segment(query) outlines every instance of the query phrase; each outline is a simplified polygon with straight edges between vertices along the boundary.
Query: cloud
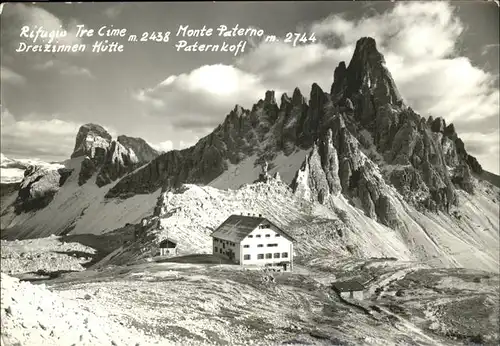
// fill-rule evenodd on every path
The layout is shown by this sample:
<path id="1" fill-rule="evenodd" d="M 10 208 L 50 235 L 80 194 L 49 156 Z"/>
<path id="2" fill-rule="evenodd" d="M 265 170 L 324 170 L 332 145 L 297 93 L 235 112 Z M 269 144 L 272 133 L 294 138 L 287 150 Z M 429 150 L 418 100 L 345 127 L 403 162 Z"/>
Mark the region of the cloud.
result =
<path id="1" fill-rule="evenodd" d="M 81 76 L 90 78 L 94 78 L 94 76 L 89 69 L 83 67 L 77 66 L 61 60 L 49 60 L 42 63 L 35 64 L 33 67 L 34 69 L 43 71 L 44 70 L 54 70 L 59 72 L 60 74 L 68 76 Z"/>
<path id="2" fill-rule="evenodd" d="M 179 143 L 179 149 L 183 149 L 188 148 L 193 146 L 199 141 L 200 137 L 196 136 L 195 137 L 193 140 L 187 141 L 180 140 Z"/>
<path id="3" fill-rule="evenodd" d="M 376 38 L 378 48 L 386 57 L 386 64 L 408 105 L 424 116 L 430 115 L 444 117 L 448 123 L 454 122 L 459 135 L 471 139 L 475 133 L 482 133 L 488 141 L 474 142 L 465 140 L 466 148 L 474 155 L 482 155 L 481 147 L 497 139 L 498 124 L 493 121 L 499 117 L 499 94 L 495 75 L 479 67 L 473 65 L 469 59 L 461 54 L 460 47 L 461 34 L 467 29 L 457 15 L 454 7 L 448 2 L 399 2 L 382 14 L 372 11 L 361 19 L 352 19 L 336 14 L 308 26 L 308 33 L 315 33 L 317 42 L 294 46 L 281 40 L 273 43 L 255 43 L 250 51 L 236 60 L 234 66 L 224 65 L 206 65 L 184 74 L 167 77 L 162 83 L 142 90 L 135 94 L 135 99 L 147 105 L 150 113 L 167 118 L 174 128 L 205 134 L 221 123 L 227 113 L 237 104 L 249 107 L 262 97 L 265 90 L 275 90 L 278 98 L 282 91 L 291 92 L 297 85 L 307 97 L 312 83 L 316 82 L 326 91 L 330 90 L 333 79 L 333 71 L 340 61 L 349 61 L 354 51 L 356 41 L 365 35 Z M 488 169 L 498 173 L 497 163 L 480 156 L 480 162 Z M 498 146 L 493 146 L 494 155 L 498 158 Z"/>
<path id="4" fill-rule="evenodd" d="M 198 136 L 194 136 L 194 139 L 189 141 L 184 141 L 182 140 L 178 141 L 178 145 L 175 145 L 173 141 L 169 140 L 154 144 L 148 142 L 149 145 L 154 149 L 160 152 L 167 152 L 175 149 L 180 150 L 193 146 L 199 141 L 200 137 Z"/>
<path id="5" fill-rule="evenodd" d="M 496 174 L 499 174 L 500 156 L 500 144 L 498 139 L 500 136 L 500 132 L 498 128 L 498 118 L 497 120 L 497 128 L 490 133 L 486 134 L 479 132 L 466 132 L 460 135 L 461 138 L 464 142 L 468 150 L 473 153 L 483 167 L 485 169 Z"/>
<path id="6" fill-rule="evenodd" d="M 196 69 L 187 74 L 175 75 L 170 76 L 152 88 L 140 90 L 133 94 L 133 98 L 144 104 L 152 115 L 164 117 L 175 127 L 181 129 L 199 130 L 212 129 L 220 123 L 236 103 L 249 107 L 265 94 L 265 88 L 260 82 L 259 78 L 250 73 L 244 72 L 232 66 L 219 64 L 217 65 L 206 65 Z"/>
<path id="7" fill-rule="evenodd" d="M 483 51 L 482 49 L 481 55 L 486 55 L 492 51 L 496 51 L 498 54 L 498 52 L 500 45 L 500 44 L 488 44 L 483 46 Z"/>
<path id="8" fill-rule="evenodd" d="M 92 78 L 94 77 L 90 71 L 86 68 L 76 66 L 72 65 L 73 66 L 69 66 L 65 69 L 61 70 L 61 73 L 65 75 L 79 76 L 83 76 L 87 77 Z"/>
<path id="9" fill-rule="evenodd" d="M 318 41 L 312 44 L 295 47 L 282 43 L 263 43 L 237 61 L 237 66 L 245 71 L 250 71 L 257 76 L 262 76 L 261 81 L 266 87 L 289 88 L 298 85 L 303 92 L 309 92 L 308 83 L 317 82 L 325 91 L 329 91 L 333 77 L 333 71 L 340 61 L 349 62 L 354 50 L 356 41 L 365 35 L 376 38 L 378 48 L 385 56 L 387 65 L 400 91 L 412 108 L 424 115 L 440 116 L 455 124 L 460 136 L 473 139 L 475 133 L 481 133 L 489 139 L 469 144 L 465 139 L 466 148 L 475 156 L 483 153 L 479 148 L 498 141 L 498 137 L 499 95 L 497 76 L 472 64 L 470 60 L 460 54 L 459 43 L 465 27 L 456 15 L 453 6 L 446 2 L 407 2 L 397 4 L 389 11 L 382 13 L 373 13 L 358 20 L 351 20 L 341 15 L 334 15 L 312 24 L 309 31 L 315 33 Z M 498 164 L 483 157 L 480 162 L 488 169 L 498 173 Z M 494 156 L 498 158 L 498 146 L 489 146 L 494 152 Z"/>
<path id="10" fill-rule="evenodd" d="M 1 116 L 1 121 L 0 123 L 2 127 L 12 125 L 16 121 L 13 115 L 5 108 L 1 105 L 0 104 Z"/>
<path id="11" fill-rule="evenodd" d="M 109 7 L 103 12 L 105 16 L 111 19 L 115 19 L 120 15 L 123 10 L 123 5 L 121 4 L 113 4 L 113 5 Z"/>
<path id="12" fill-rule="evenodd" d="M 492 131 L 493 136 L 486 134 L 478 132 L 471 132 L 465 133 L 461 135 L 461 139 L 467 142 L 469 149 L 474 150 L 477 154 L 482 155 L 489 154 L 495 151 L 498 151 L 499 143 L 498 139 L 500 135 L 499 129 L 498 128 Z"/>
<path id="13" fill-rule="evenodd" d="M 9 30 L 10 36 L 16 46 L 22 40 L 33 43 L 33 39 L 20 37 L 22 27 L 27 26 L 32 30 L 42 27 L 47 31 L 61 32 L 61 30 L 67 30 L 67 36 L 56 38 L 60 45 L 61 44 L 70 45 L 82 43 L 80 38 L 76 36 L 78 22 L 73 20 L 63 23 L 58 17 L 46 10 L 38 6 L 30 5 L 19 3 L 14 4 L 7 4 L 2 15 L 5 19 L 9 18 Z M 49 38 L 39 38 L 36 42 L 48 43 Z"/>
<path id="14" fill-rule="evenodd" d="M 13 71 L 6 67 L 2 66 L 0 72 L 1 81 L 4 83 L 7 83 L 15 85 L 20 85 L 25 84 L 26 80 L 27 79 L 23 76 Z"/>
<path id="15" fill-rule="evenodd" d="M 112 20 L 114 20 L 118 18 L 125 10 L 131 10 L 129 11 L 137 10 L 141 9 L 144 5 L 144 3 L 140 2 L 122 2 L 118 3 L 114 3 L 104 10 L 103 13 L 106 17 Z"/>
<path id="16" fill-rule="evenodd" d="M 409 3 L 398 3 L 389 11 L 381 14 L 376 13 L 356 21 L 347 20 L 341 15 L 334 15 L 311 25 L 311 31 L 323 38 L 333 37 L 339 40 L 342 45 L 352 45 L 362 36 L 372 36 L 384 50 L 388 50 L 392 53 L 403 57 L 407 60 L 414 60 L 440 58 L 455 51 L 457 38 L 463 32 L 464 27 L 456 16 L 454 8 L 445 2 L 413 2 Z"/>
<path id="17" fill-rule="evenodd" d="M 348 46 L 337 49 L 330 49 L 326 45 L 318 43 L 295 47 L 281 40 L 280 42 L 268 43 L 262 43 L 250 53 L 238 59 L 235 65 L 241 70 L 250 72 L 256 76 L 260 76 L 261 83 L 269 89 L 280 91 L 292 92 L 295 87 L 299 87 L 303 94 L 307 96 L 313 83 L 317 83 L 328 92 L 333 78 L 333 69 L 335 65 L 342 60 L 348 60 L 352 55 L 353 47 Z"/>
<path id="18" fill-rule="evenodd" d="M 152 148 L 160 152 L 167 152 L 173 149 L 173 142 L 169 140 L 168 140 L 156 144 L 148 143 Z"/>
<path id="19" fill-rule="evenodd" d="M 17 121 L 15 117 L 5 108 L 1 108 L 1 140 L 2 152 L 8 156 L 19 157 L 36 157 L 49 160 L 58 159 L 62 157 L 69 157 L 73 150 L 76 136 L 80 124 L 66 121 L 55 118 L 49 120 L 45 119 L 35 120 L 23 120 Z"/>

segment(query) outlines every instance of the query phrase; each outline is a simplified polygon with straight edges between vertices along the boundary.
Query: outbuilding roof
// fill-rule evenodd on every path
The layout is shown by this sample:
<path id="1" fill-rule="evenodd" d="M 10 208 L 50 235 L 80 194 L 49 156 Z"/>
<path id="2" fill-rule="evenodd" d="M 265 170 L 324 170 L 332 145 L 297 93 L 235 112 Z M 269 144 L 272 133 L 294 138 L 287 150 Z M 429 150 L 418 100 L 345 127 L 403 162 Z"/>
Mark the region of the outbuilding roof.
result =
<path id="1" fill-rule="evenodd" d="M 231 215 L 213 232 L 211 236 L 217 238 L 226 240 L 231 241 L 236 243 L 242 240 L 262 223 L 266 222 L 272 225 L 276 228 L 276 231 L 291 241 L 295 241 L 292 237 L 286 233 L 267 219 L 263 217 L 238 215 Z"/>
<path id="2" fill-rule="evenodd" d="M 357 281 L 353 280 L 350 281 L 338 282 L 333 283 L 332 285 L 334 289 L 340 292 L 362 291 L 366 288 L 362 285 L 362 284 Z"/>
<path id="3" fill-rule="evenodd" d="M 162 248 L 175 248 L 177 246 L 176 242 L 173 241 L 168 239 L 165 239 L 159 243 L 159 247 Z"/>

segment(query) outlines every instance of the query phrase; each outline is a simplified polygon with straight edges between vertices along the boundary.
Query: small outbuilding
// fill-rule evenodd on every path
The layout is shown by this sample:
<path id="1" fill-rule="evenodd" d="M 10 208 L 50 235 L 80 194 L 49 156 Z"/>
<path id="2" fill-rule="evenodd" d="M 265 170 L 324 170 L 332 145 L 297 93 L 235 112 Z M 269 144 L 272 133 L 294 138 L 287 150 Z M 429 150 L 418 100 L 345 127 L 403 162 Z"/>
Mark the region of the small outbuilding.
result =
<path id="1" fill-rule="evenodd" d="M 161 242 L 160 241 L 159 248 L 160 256 L 168 256 L 177 255 L 177 244 L 170 240 L 166 239 Z"/>
<path id="2" fill-rule="evenodd" d="M 332 283 L 332 287 L 337 294 L 342 298 L 347 298 L 359 300 L 363 300 L 364 296 L 364 292 L 365 288 L 364 285 L 354 280 L 349 281 L 339 282 Z"/>

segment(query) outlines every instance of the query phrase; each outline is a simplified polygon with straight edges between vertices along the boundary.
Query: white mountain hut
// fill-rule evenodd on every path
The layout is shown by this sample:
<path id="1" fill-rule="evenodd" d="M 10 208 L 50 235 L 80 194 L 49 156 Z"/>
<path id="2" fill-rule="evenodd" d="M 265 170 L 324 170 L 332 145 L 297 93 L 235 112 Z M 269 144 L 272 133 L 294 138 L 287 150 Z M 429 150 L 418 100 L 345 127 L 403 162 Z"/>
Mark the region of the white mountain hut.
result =
<path id="1" fill-rule="evenodd" d="M 219 256 L 227 258 L 237 264 L 244 265 L 272 267 L 282 267 L 285 271 L 293 269 L 293 245 L 295 241 L 290 235 L 261 215 L 249 215 L 246 216 L 240 215 L 232 215 L 226 220 L 212 233 L 213 243 L 213 254 Z"/>

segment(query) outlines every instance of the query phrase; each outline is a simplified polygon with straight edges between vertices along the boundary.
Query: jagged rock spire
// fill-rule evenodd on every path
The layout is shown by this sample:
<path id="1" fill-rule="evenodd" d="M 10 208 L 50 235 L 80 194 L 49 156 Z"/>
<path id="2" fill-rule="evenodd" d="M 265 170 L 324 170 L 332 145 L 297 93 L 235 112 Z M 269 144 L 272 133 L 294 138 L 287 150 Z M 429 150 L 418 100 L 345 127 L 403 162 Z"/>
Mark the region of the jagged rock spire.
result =
<path id="1" fill-rule="evenodd" d="M 401 104 L 402 98 L 390 73 L 385 65 L 385 59 L 382 53 L 378 51 L 375 39 L 368 37 L 363 37 L 357 41 L 354 53 L 348 67 L 342 60 L 334 71 L 334 81 L 331 88 L 332 98 L 338 100 L 348 97 L 350 98 L 354 94 L 369 90 L 379 105 L 386 104 Z"/>

